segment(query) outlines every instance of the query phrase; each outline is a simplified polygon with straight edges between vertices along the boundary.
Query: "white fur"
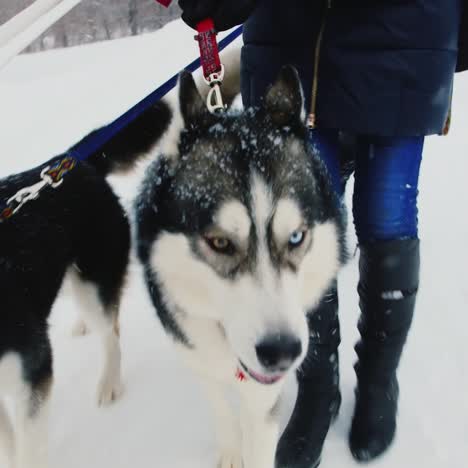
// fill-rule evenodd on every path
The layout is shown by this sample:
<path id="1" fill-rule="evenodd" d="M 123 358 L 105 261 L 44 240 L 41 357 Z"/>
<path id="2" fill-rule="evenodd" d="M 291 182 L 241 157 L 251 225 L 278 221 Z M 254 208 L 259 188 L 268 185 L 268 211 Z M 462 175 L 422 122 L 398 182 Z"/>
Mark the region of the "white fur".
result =
<path id="1" fill-rule="evenodd" d="M 273 232 L 276 239 L 282 244 L 287 242 L 293 232 L 301 228 L 301 225 L 303 221 L 300 210 L 297 204 L 293 199 L 285 198 L 280 200 L 279 199 L 273 221 Z"/>
<path id="2" fill-rule="evenodd" d="M 340 265 L 340 258 L 337 227 L 331 222 L 327 222 L 315 227 L 312 232 L 312 246 L 302 263 L 299 273 L 300 282 L 302 286 L 301 293 L 302 304 L 309 309 L 316 305 L 325 292 L 331 282 L 337 275 Z"/>
<path id="3" fill-rule="evenodd" d="M 75 324 L 72 329 L 72 336 L 75 337 L 79 337 L 84 336 L 88 334 L 88 328 L 83 318 L 79 317 L 75 323 Z"/>
<path id="4" fill-rule="evenodd" d="M 14 434 L 14 430 L 9 415 L 1 401 L 0 402 L 0 465 L 1 467 L 1 462 L 4 458 L 5 460 L 7 468 L 12 465 L 15 451 Z"/>
<path id="5" fill-rule="evenodd" d="M 0 445 L 5 451 L 10 463 L 16 468 L 47 468 L 48 398 L 47 394 L 42 401 L 38 401 L 39 396 L 33 395 L 29 386 L 25 384 L 23 377 L 23 367 L 19 355 L 15 353 L 9 353 L 0 358 L 0 368 L 1 396 L 7 395 L 12 397 L 15 405 L 15 420 L 14 429 L 6 411 L 0 403 L 0 434 L 1 440 Z"/>
<path id="6" fill-rule="evenodd" d="M 240 415 L 243 441 L 243 450 L 244 468 L 252 468 L 256 467 L 267 468 L 273 468 L 277 443 L 279 435 L 279 422 L 273 412 L 273 408 L 279 403 L 283 386 L 283 382 L 272 386 L 265 386 L 259 385 L 252 381 L 248 381 L 244 384 L 238 383 L 239 392 L 243 402 Z"/>
<path id="7" fill-rule="evenodd" d="M 213 410 L 215 426 L 215 433 L 217 438 L 219 450 L 219 455 L 218 468 L 242 468 L 243 459 L 242 452 L 242 441 L 240 425 L 231 406 L 226 398 L 224 391 L 224 387 L 219 383 L 209 379 L 202 378 L 201 381 Z"/>
<path id="8" fill-rule="evenodd" d="M 15 438 L 14 429 L 9 416 L 1 400 L 4 397 L 10 395 L 22 395 L 25 391 L 24 383 L 21 374 L 22 370 L 21 361 L 18 355 L 14 353 L 9 353 L 0 358 L 0 380 L 1 384 L 0 391 L 0 449 L 7 461 L 9 466 L 13 466 L 15 451 Z"/>
<path id="9" fill-rule="evenodd" d="M 116 305 L 110 310 L 104 311 L 95 285 L 89 282 L 83 281 L 78 274 L 71 270 L 69 274 L 72 281 L 72 285 L 75 290 L 77 299 L 81 305 L 81 312 L 84 317 L 84 323 L 89 325 L 98 332 L 101 338 L 104 350 L 104 365 L 101 377 L 98 386 L 98 393 L 97 397 L 99 405 L 106 405 L 117 399 L 122 394 L 121 373 L 121 354 L 119 341 L 119 337 L 117 332 L 118 322 L 118 310 Z"/>
<path id="10" fill-rule="evenodd" d="M 219 281 L 218 275 L 213 271 L 211 267 L 193 255 L 188 239 L 183 234 L 172 234 L 166 233 L 161 235 L 152 248 L 151 263 L 158 278 L 162 285 L 162 289 L 165 299 L 168 303 L 170 308 L 177 310 L 179 308 L 190 312 L 190 316 L 211 318 L 217 320 L 221 318 L 221 311 L 218 307 L 223 301 L 216 290 L 216 286 Z"/>
<path id="11" fill-rule="evenodd" d="M 251 187 L 252 205 L 258 244 L 258 263 L 257 280 L 262 282 L 264 285 L 273 286 L 272 284 L 275 280 L 275 275 L 272 266 L 270 258 L 268 254 L 267 237 L 267 228 L 268 220 L 271 218 L 273 209 L 271 192 L 263 180 L 258 175 L 254 174 L 251 180 Z"/>
<path id="12" fill-rule="evenodd" d="M 16 398 L 16 459 L 15 468 L 48 468 L 48 432 L 49 410 L 49 399 L 47 398 L 40 402 L 36 402 L 37 408 L 33 416 L 30 415 L 31 396 L 29 392 L 28 393 Z"/>
<path id="13" fill-rule="evenodd" d="M 0 389 L 0 398 L 8 395 L 17 394 L 24 392 L 24 384 L 22 376 L 22 364 L 19 355 L 15 353 L 8 353 L 1 358 L 0 359 L 0 380 L 1 384 Z"/>
<path id="14" fill-rule="evenodd" d="M 246 207 L 238 201 L 232 200 L 223 204 L 215 217 L 218 226 L 227 233 L 243 242 L 246 241 L 250 233 L 251 223 Z"/>

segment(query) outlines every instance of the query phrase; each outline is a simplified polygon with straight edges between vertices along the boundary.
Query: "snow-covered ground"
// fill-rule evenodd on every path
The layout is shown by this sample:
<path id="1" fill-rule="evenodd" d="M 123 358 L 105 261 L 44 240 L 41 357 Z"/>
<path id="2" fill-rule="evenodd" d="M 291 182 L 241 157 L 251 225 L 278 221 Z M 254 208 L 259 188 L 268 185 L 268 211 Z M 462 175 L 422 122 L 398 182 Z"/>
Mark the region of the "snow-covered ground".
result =
<path id="1" fill-rule="evenodd" d="M 123 369 L 126 392 L 118 404 L 103 410 L 96 407 L 95 388 L 101 361 L 101 352 L 96 337 L 71 338 L 70 332 L 77 310 L 66 284 L 54 310 L 51 331 L 55 354 L 56 383 L 53 390 L 50 429 L 51 468 L 214 468 L 214 436 L 207 403 L 191 376 L 180 363 L 156 319 L 142 282 L 139 266 L 133 261 L 129 284 L 122 308 Z M 372 465 L 376 468 L 466 468 L 468 464 L 468 284 L 466 278 L 468 226 L 466 204 L 468 200 L 468 116 L 465 109 L 468 98 L 468 73 L 457 78 L 455 87 L 452 131 L 448 137 L 434 137 L 427 140 L 422 172 L 420 209 L 422 248 L 422 278 L 415 322 L 400 371 L 402 389 L 398 437 L 391 452 Z M 115 118 L 195 57 L 197 52 L 192 32 L 178 21 L 154 34 L 88 46 L 19 57 L 0 73 L 0 177 L 25 169 L 63 150 L 90 130 Z M 352 412 L 354 379 L 352 367 L 355 357 L 352 347 L 357 335 L 355 324 L 359 313 L 356 294 L 357 266 L 354 258 L 340 276 L 341 313 L 343 337 L 341 351 L 343 409 L 327 440 L 322 468 L 347 468 L 355 465 L 347 449 L 347 433 Z M 114 186 L 126 203 L 132 198 L 142 170 L 130 177 L 113 179 Z M 355 242 L 350 226 L 351 249 Z"/>

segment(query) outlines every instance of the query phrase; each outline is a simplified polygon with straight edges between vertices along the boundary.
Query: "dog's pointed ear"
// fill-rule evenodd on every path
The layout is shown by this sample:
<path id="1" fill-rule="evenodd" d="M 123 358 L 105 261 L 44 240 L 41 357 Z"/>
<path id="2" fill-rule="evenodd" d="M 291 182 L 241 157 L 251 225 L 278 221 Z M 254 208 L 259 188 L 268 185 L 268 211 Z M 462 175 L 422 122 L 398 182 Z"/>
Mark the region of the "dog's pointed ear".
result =
<path id="1" fill-rule="evenodd" d="M 206 106 L 198 90 L 195 82 L 191 73 L 187 71 L 182 71 L 179 76 L 179 99 L 182 116 L 187 127 L 192 122 L 200 121 L 200 118 L 208 113 Z"/>
<path id="2" fill-rule="evenodd" d="M 296 69 L 292 66 L 284 66 L 281 70 L 277 80 L 268 90 L 264 100 L 264 104 L 265 108 L 270 115 L 275 124 L 283 126 L 300 119 L 303 109 L 304 101 L 300 79 Z"/>

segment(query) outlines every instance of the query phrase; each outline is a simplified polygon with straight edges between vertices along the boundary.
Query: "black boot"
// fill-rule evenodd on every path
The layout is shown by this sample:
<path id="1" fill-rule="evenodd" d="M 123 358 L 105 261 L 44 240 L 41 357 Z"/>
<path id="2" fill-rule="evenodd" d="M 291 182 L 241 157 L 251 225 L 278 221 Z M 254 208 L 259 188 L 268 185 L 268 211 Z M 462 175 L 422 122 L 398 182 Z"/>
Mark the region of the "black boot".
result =
<path id="1" fill-rule="evenodd" d="M 393 441 L 396 429 L 397 404 L 399 391 L 396 372 L 412 320 L 419 280 L 419 241 L 415 239 L 394 241 L 383 241 L 361 246 L 359 266 L 360 274 L 359 292 L 361 315 L 359 326 L 361 340 L 355 347 L 359 360 L 355 367 L 358 380 L 356 392 L 356 405 L 350 435 L 350 450 L 357 461 L 369 461 L 383 453 Z"/>
<path id="2" fill-rule="evenodd" d="M 276 457 L 276 468 L 314 468 L 319 465 L 323 444 L 331 422 L 338 413 L 341 402 L 339 387 L 338 348 L 340 341 L 338 314 L 338 298 L 335 286 L 324 298 L 308 319 L 310 339 L 307 355 L 303 364 L 297 373 L 298 383 L 298 394 L 294 410 L 287 427 L 279 442 Z"/>

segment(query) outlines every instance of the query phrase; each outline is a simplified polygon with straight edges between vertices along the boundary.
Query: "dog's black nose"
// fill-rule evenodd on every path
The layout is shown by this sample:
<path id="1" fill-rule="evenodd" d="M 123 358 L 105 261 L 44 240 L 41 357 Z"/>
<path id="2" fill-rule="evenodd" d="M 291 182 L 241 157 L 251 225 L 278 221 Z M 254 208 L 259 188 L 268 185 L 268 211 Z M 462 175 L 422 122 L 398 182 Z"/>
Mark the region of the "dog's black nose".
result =
<path id="1" fill-rule="evenodd" d="M 288 370 L 297 357 L 299 357 L 302 351 L 302 346 L 301 342 L 298 338 L 288 335 L 273 335 L 267 337 L 256 346 L 256 353 L 259 361 L 267 370 L 274 372 L 282 372 Z"/>

